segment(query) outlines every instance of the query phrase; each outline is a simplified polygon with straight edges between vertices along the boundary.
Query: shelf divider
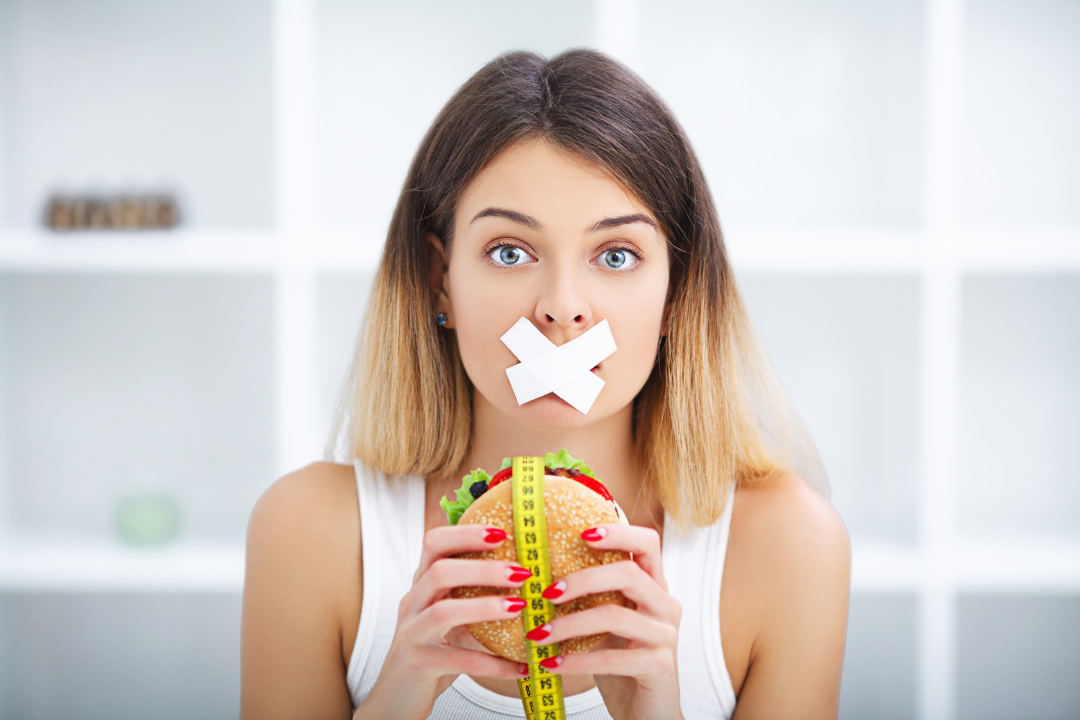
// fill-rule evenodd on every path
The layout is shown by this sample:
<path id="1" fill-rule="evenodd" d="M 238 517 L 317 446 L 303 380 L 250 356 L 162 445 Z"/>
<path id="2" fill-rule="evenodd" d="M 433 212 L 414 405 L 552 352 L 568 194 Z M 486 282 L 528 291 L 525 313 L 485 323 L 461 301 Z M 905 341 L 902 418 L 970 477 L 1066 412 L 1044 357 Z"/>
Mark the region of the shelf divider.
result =
<path id="1" fill-rule="evenodd" d="M 312 246 L 316 239 L 313 232 L 314 162 L 314 48 L 315 6 L 313 0 L 274 0 L 275 172 L 277 222 L 280 238 L 275 287 L 275 421 L 277 441 L 276 474 L 280 476 L 321 457 L 321 442 L 316 436 L 317 390 L 315 347 L 315 288 Z"/>
<path id="2" fill-rule="evenodd" d="M 919 601 L 918 676 L 918 716 L 924 720 L 952 720 L 956 711 L 956 598 L 954 578 L 949 563 L 952 543 L 956 480 L 960 299 L 960 274 L 954 249 L 957 220 L 963 53 L 964 0 L 928 0 L 925 7 L 926 87 L 923 208 L 925 241 L 920 313 L 921 327 L 922 443 L 925 464 L 919 491 L 919 536 L 924 582 Z"/>

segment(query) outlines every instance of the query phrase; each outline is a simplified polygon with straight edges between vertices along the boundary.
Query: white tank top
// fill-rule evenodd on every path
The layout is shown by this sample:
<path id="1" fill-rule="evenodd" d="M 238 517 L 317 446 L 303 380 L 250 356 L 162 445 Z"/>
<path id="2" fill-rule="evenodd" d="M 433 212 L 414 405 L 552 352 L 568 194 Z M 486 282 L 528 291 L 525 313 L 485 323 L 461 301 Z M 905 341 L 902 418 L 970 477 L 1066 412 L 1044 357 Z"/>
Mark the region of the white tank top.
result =
<path id="1" fill-rule="evenodd" d="M 359 628 L 346 676 L 354 711 L 367 697 L 377 679 L 392 642 L 400 600 L 409 589 L 420 558 L 425 518 L 425 483 L 420 477 L 390 478 L 375 472 L 358 460 L 354 462 L 357 480 L 363 552 L 363 595 Z M 723 654 L 720 630 L 720 592 L 733 503 L 730 496 L 717 523 L 682 534 L 665 518 L 662 548 L 662 563 L 670 593 L 681 602 L 682 613 L 677 650 L 682 714 L 688 720 L 732 718 L 736 699 Z M 500 695 L 482 687 L 466 675 L 461 675 L 436 701 L 429 720 L 501 720 L 526 717 L 519 698 Z M 611 720 L 598 689 L 565 697 L 568 720 Z"/>

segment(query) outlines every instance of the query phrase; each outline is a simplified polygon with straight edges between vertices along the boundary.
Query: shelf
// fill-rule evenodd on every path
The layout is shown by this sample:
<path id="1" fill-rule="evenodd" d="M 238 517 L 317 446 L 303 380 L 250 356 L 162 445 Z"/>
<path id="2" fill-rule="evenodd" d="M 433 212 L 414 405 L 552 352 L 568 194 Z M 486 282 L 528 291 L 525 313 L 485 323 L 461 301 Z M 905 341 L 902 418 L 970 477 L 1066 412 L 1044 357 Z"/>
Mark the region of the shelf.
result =
<path id="1" fill-rule="evenodd" d="M 40 543 L 0 545 L 0 592 L 240 592 L 244 573 L 244 548 L 239 545 L 201 546 L 178 546 L 161 549 L 137 549 L 115 544 Z M 956 546 L 952 552 L 935 557 L 933 565 L 942 576 L 932 581 L 929 563 L 916 548 L 855 540 L 852 552 L 852 592 L 859 594 L 898 594 L 919 592 L 927 582 L 948 582 L 959 592 L 978 594 L 1059 594 L 1080 592 L 1080 542 L 1028 540 L 1011 543 L 970 541 Z"/>
<path id="2" fill-rule="evenodd" d="M 1003 541 L 1005 540 L 968 540 L 958 544 L 950 555 L 951 576 L 960 592 L 990 592 L 1034 594 L 1073 593 L 1080 592 L 1080 541 L 1059 539 Z"/>
<path id="3" fill-rule="evenodd" d="M 1010 274 L 1044 272 L 1080 272 L 1080 228 L 1037 226 L 997 226 L 990 228 L 967 227 L 958 233 L 956 250 L 959 262 L 965 271 Z"/>
<path id="4" fill-rule="evenodd" d="M 267 231 L 181 229 L 170 231 L 125 232 L 111 231 L 60 234 L 42 230 L 0 230 L 0 271 L 29 272 L 189 274 L 194 273 L 220 274 L 225 273 L 255 274 L 294 270 L 371 272 L 380 258 L 381 243 L 364 242 L 347 233 L 312 230 L 298 238 Z"/>
<path id="5" fill-rule="evenodd" d="M 920 555 L 917 548 L 897 544 L 863 540 L 852 538 L 852 574 L 851 587 L 853 593 L 915 593 L 921 588 L 922 567 Z"/>
<path id="6" fill-rule="evenodd" d="M 0 270 L 27 272 L 77 272 L 192 273 L 261 273 L 274 271 L 277 243 L 275 235 L 264 232 L 189 230 L 122 232 L 112 231 L 60 234 L 38 230 L 0 231 Z"/>
<path id="7" fill-rule="evenodd" d="M 948 585 L 958 592 L 978 594 L 1047 594 L 1080 593 L 1080 542 L 1066 539 L 1019 539 L 1012 541 L 966 539 L 953 544 L 952 549 L 925 555 L 917 548 L 855 539 L 852 543 L 852 591 L 856 593 L 891 593 L 918 592 L 931 586 Z"/>
<path id="8" fill-rule="evenodd" d="M 244 548 L 240 545 L 210 546 L 178 546 L 160 549 L 137 549 L 115 544 L 51 544 L 11 544 L 0 546 L 0 590 L 7 592 L 58 592 L 62 593 L 113 592 L 240 592 L 243 586 L 244 566 Z"/>
<path id="9" fill-rule="evenodd" d="M 774 272 L 789 274 L 867 274 L 917 272 L 921 265 L 922 234 L 914 231 L 893 231 L 870 228 L 848 228 L 813 231 L 794 231 L 780 228 L 770 229 L 733 227 L 724 229 L 725 241 L 735 271 Z"/>

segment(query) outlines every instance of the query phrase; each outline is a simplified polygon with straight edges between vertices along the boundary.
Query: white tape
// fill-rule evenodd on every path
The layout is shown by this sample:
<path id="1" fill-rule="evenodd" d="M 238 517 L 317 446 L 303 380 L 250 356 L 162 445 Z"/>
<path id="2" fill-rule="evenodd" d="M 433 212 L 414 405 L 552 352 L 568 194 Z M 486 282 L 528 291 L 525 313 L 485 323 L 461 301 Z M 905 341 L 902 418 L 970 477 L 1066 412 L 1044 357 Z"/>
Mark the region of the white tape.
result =
<path id="1" fill-rule="evenodd" d="M 607 321 L 602 321 L 578 337 L 560 346 L 555 346 L 526 318 L 522 316 L 500 339 L 521 362 L 505 370 L 519 405 L 553 392 L 584 414 L 588 412 L 605 384 L 590 370 L 616 351 L 616 346 Z"/>

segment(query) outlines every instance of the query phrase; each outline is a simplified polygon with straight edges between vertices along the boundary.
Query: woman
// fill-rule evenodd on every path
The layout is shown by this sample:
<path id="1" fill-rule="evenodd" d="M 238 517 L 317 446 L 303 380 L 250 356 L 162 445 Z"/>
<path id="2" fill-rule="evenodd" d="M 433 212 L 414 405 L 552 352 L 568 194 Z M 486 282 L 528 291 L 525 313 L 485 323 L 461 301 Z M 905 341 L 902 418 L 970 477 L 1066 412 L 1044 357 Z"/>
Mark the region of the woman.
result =
<path id="1" fill-rule="evenodd" d="M 397 205 L 328 454 L 354 459 L 354 466 L 318 462 L 277 480 L 258 502 L 250 519 L 243 610 L 242 717 L 501 718 L 522 714 L 515 681 L 523 667 L 485 652 L 461 627 L 467 623 L 512 618 L 521 610 L 496 596 L 450 600 L 454 586 L 520 586 L 507 563 L 451 558 L 502 541 L 480 526 L 448 526 L 438 503 L 473 468 L 497 469 L 503 457 L 566 449 L 589 462 L 629 517 L 630 526 L 600 525 L 590 545 L 633 552 L 633 560 L 561 577 L 559 603 L 588 593 L 620 589 L 637 607 L 584 611 L 552 622 L 549 642 L 588 633 L 612 633 L 601 649 L 559 660 L 570 718 L 836 717 L 845 633 L 851 556 L 846 531 L 830 504 L 793 471 L 819 479 L 813 446 L 768 367 L 736 288 L 705 179 L 682 130 L 656 95 L 627 69 L 596 52 L 574 49 L 549 60 L 529 52 L 508 53 L 484 66 L 449 100 L 420 145 Z M 557 346 L 607 320 L 618 349 L 593 370 L 605 384 L 585 413 L 552 393 L 518 406 L 505 370 L 518 361 L 499 338 L 523 316 Z"/>

